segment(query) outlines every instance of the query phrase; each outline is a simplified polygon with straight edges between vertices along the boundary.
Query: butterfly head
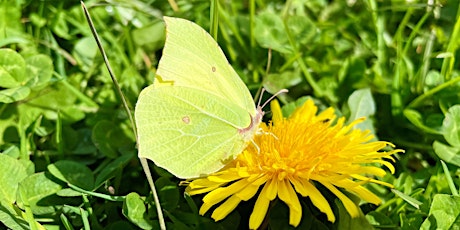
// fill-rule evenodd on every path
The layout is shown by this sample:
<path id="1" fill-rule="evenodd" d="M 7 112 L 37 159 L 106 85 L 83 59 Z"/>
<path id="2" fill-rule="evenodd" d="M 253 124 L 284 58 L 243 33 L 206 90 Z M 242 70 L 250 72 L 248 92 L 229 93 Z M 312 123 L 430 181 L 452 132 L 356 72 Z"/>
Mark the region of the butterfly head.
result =
<path id="1" fill-rule="evenodd" d="M 263 87 L 261 94 L 256 110 L 256 114 L 254 116 L 250 114 L 249 115 L 251 118 L 251 122 L 249 126 L 245 128 L 239 130 L 240 134 L 242 134 L 245 141 L 250 141 L 255 134 L 258 130 L 259 125 L 262 121 L 262 119 L 265 113 L 263 109 L 266 105 L 278 95 L 282 93 L 288 92 L 288 90 L 286 89 L 280 90 L 280 91 L 276 93 L 266 101 L 265 101 L 263 105 L 260 105 L 262 96 L 265 90 Z"/>

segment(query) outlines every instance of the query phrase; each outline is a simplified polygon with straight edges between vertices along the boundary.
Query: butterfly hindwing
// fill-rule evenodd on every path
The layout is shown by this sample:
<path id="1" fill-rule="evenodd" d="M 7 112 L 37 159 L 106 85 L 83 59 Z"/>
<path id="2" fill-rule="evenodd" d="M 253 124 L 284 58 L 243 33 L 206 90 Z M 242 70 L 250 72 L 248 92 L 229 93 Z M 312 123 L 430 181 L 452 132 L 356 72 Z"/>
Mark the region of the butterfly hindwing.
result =
<path id="1" fill-rule="evenodd" d="M 139 142 L 139 156 L 153 160 L 158 166 L 163 167 L 178 177 L 183 178 L 197 177 L 203 174 L 211 173 L 223 167 L 226 160 L 232 159 L 238 153 L 242 151 L 246 144 L 239 133 L 239 129 L 249 126 L 251 122 L 251 118 L 247 112 L 243 110 L 237 105 L 232 104 L 219 97 L 211 96 L 204 91 L 181 87 L 165 87 L 158 89 L 149 89 L 142 91 L 136 109 L 136 122 L 143 125 L 138 126 Z"/>

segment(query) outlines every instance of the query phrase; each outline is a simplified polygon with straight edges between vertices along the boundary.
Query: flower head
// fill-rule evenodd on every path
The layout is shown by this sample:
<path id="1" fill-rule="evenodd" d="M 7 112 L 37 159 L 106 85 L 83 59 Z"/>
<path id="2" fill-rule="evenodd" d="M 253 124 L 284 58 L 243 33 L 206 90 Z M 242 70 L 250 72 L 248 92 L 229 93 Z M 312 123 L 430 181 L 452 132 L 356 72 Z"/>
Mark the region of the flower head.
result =
<path id="1" fill-rule="evenodd" d="M 335 219 L 331 206 L 315 185 L 320 184 L 340 199 L 346 209 L 352 217 L 359 216 L 359 209 L 354 202 L 338 189 L 340 188 L 356 195 L 365 201 L 375 204 L 379 204 L 381 199 L 361 185 L 371 182 L 391 187 L 393 185 L 371 178 L 375 176 L 383 177 L 386 172 L 374 163 L 385 165 L 393 174 L 394 166 L 383 158 L 393 160 L 392 155 L 403 150 L 380 151 L 385 147 L 393 144 L 382 141 L 369 142 L 374 138 L 369 131 L 363 131 L 352 127 L 365 119 L 358 119 L 345 126 L 345 118 L 336 119 L 333 108 L 326 109 L 317 116 L 317 109 L 312 100 L 308 100 L 300 107 L 288 118 L 283 117 L 278 102 L 272 102 L 273 121 L 269 125 L 262 124 L 260 134 L 254 136 L 254 143 L 250 144 L 232 163 L 220 171 L 203 178 L 196 179 L 190 182 L 186 190 L 191 195 L 209 193 L 204 196 L 200 214 L 204 214 L 212 207 L 219 204 L 212 214 L 212 218 L 217 221 L 224 218 L 237 207 L 241 201 L 246 201 L 254 197 L 261 188 L 249 220 L 249 227 L 254 230 L 260 226 L 267 212 L 270 202 L 277 197 L 289 206 L 290 214 L 289 223 L 293 226 L 299 225 L 302 215 L 302 208 L 297 194 L 310 198 L 312 203 L 322 212 L 326 214 L 328 220 L 334 223 Z"/>

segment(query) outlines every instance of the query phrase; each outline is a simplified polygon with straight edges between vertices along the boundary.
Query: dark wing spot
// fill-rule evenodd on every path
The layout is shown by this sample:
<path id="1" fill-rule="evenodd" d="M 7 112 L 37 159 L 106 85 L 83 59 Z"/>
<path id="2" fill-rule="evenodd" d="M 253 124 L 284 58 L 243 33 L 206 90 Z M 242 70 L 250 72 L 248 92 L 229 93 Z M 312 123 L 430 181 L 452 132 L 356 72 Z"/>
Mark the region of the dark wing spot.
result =
<path id="1" fill-rule="evenodd" d="M 189 116 L 184 116 L 183 118 L 182 116 L 182 120 L 185 124 L 189 124 L 190 122 L 191 121 Z"/>
<path id="2" fill-rule="evenodd" d="M 212 72 L 216 72 L 216 67 L 212 66 Z"/>

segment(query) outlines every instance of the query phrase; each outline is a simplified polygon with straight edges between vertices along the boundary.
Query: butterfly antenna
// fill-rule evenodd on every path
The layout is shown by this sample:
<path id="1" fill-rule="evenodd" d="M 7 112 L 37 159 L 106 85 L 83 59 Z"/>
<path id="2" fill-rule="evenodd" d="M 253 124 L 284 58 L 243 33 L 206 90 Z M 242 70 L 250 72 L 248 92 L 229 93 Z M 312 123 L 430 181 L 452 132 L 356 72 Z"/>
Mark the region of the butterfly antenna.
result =
<path id="1" fill-rule="evenodd" d="M 282 93 L 285 93 L 289 91 L 287 89 L 283 89 L 279 91 L 276 93 L 271 97 L 261 106 L 260 107 L 262 96 L 263 98 L 263 93 L 266 91 L 265 88 L 262 88 L 258 103 L 258 108 L 263 108 L 272 100 L 277 96 Z M 265 75 L 268 76 L 271 65 L 272 54 L 272 50 L 270 49 L 268 49 L 268 55 L 267 60 L 268 58 L 267 65 Z"/>
<path id="2" fill-rule="evenodd" d="M 260 108 L 264 108 L 268 103 L 269 102 L 273 100 L 274 98 L 283 93 L 287 93 L 288 91 L 287 89 L 283 89 L 279 91 L 273 95 L 266 101 L 265 102 L 261 107 L 260 105 Z M 258 108 L 260 104 L 260 99 L 259 101 Z M 263 87 L 262 92 L 264 92 L 264 88 Z M 263 96 L 259 97 L 262 98 L 262 97 Z"/>
<path id="3" fill-rule="evenodd" d="M 260 94 L 259 99 L 257 105 L 258 108 L 264 108 L 260 106 L 261 104 L 262 98 L 265 91 L 266 91 L 265 88 L 262 88 Z"/>

